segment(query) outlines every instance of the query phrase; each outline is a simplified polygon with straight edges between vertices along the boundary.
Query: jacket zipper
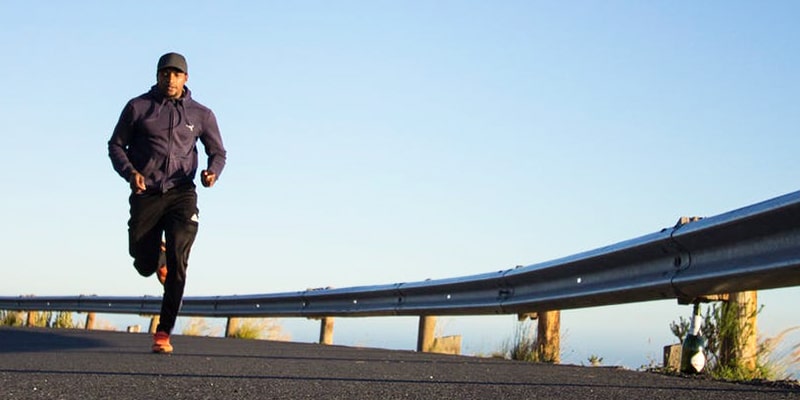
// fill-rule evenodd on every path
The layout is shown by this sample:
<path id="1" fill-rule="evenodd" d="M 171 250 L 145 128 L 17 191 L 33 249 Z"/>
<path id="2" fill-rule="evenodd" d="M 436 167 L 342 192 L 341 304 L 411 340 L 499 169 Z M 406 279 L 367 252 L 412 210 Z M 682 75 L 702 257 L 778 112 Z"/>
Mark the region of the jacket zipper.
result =
<path id="1" fill-rule="evenodd" d="M 169 174 L 171 162 L 172 147 L 173 139 L 174 112 L 176 106 L 175 101 L 167 101 L 170 105 L 169 123 L 168 134 L 168 139 L 167 156 L 164 168 L 164 176 L 161 183 L 161 192 L 164 193 L 166 192 L 166 184 L 169 178 Z"/>

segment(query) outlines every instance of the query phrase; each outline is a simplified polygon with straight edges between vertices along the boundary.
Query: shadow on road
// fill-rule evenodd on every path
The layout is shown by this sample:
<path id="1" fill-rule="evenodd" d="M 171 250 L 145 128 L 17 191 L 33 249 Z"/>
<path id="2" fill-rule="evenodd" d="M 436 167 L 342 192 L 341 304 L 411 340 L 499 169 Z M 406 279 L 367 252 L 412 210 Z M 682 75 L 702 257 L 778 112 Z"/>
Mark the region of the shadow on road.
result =
<path id="1" fill-rule="evenodd" d="M 5 327 L 0 329 L 0 354 L 4 353 L 19 352 L 43 352 L 57 350 L 68 350 L 85 349 L 101 347 L 108 345 L 105 341 L 92 338 L 82 337 L 72 334 L 68 331 L 61 331 L 53 329 L 27 329 L 9 328 Z"/>

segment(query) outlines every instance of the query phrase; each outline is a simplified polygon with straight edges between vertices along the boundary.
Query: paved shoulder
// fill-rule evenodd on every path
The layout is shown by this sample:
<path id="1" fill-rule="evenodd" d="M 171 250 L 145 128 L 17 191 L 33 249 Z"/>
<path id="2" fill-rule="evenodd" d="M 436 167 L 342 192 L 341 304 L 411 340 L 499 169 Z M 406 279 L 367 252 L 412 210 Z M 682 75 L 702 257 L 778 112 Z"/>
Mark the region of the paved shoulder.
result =
<path id="1" fill-rule="evenodd" d="M 150 354 L 150 336 L 146 334 L 73 330 L 0 328 L 0 397 L 11 399 L 67 399 L 90 398 L 139 399 L 158 398 L 203 399 L 247 399 L 254 398 L 288 399 L 309 398 L 342 399 L 535 399 L 779 399 L 800 398 L 800 391 L 781 388 L 769 388 L 666 376 L 618 369 L 534 364 L 502 360 L 310 344 L 180 336 L 173 336 L 174 355 Z"/>

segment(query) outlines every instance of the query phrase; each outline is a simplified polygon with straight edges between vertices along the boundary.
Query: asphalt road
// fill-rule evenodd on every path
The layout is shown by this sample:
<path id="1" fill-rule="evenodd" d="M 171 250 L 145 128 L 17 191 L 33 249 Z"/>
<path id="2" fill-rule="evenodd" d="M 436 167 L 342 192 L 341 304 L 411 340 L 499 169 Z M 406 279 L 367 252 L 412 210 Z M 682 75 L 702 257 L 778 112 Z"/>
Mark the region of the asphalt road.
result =
<path id="1" fill-rule="evenodd" d="M 146 334 L 73 330 L 10 328 L 0 328 L 0 399 L 353 399 L 682 399 L 800 399 L 800 389 L 769 387 L 717 382 L 705 379 L 685 378 L 615 368 L 533 364 L 513 361 L 399 351 L 251 340 L 173 336 L 174 353 L 170 355 L 149 353 L 150 336 Z"/>

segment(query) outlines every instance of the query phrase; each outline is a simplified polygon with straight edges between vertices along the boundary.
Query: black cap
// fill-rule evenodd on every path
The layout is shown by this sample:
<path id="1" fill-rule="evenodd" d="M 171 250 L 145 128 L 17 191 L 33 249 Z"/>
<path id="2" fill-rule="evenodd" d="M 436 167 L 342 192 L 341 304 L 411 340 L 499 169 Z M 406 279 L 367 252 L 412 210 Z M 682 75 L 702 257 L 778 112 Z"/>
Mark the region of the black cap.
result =
<path id="1" fill-rule="evenodd" d="M 157 70 L 159 71 L 165 68 L 174 68 L 184 73 L 188 73 L 188 69 L 187 64 L 185 59 L 183 55 L 176 53 L 172 52 L 162 55 L 158 62 Z"/>

